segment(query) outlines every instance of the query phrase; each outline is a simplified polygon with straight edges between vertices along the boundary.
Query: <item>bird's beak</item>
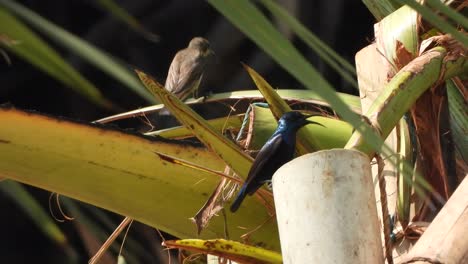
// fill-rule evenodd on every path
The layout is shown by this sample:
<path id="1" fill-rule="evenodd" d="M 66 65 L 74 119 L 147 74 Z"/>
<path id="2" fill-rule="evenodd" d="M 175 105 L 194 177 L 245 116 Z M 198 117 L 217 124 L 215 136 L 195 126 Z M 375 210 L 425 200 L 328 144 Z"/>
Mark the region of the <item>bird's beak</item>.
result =
<path id="1" fill-rule="evenodd" d="M 304 115 L 304 118 L 303 119 L 305 124 L 303 125 L 314 124 L 319 125 L 323 127 L 326 127 L 324 126 L 323 125 L 319 123 L 314 121 L 308 120 L 307 119 L 311 117 L 315 116 L 317 115 Z"/>
<path id="2" fill-rule="evenodd" d="M 302 119 L 304 123 L 308 124 L 309 123 L 313 121 L 306 120 L 309 118 L 315 115 L 311 115 L 301 114 L 303 115 Z"/>

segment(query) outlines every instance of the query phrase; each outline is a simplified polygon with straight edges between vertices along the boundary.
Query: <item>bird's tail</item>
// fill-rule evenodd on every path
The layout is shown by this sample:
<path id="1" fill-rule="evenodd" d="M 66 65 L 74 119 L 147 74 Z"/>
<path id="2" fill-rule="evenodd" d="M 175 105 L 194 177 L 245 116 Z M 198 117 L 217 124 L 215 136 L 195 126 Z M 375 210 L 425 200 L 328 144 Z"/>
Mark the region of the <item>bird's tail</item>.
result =
<path id="1" fill-rule="evenodd" d="M 234 213 L 235 212 L 237 211 L 240 206 L 246 195 L 246 185 L 243 185 L 236 197 L 235 201 L 231 204 L 230 211 Z"/>

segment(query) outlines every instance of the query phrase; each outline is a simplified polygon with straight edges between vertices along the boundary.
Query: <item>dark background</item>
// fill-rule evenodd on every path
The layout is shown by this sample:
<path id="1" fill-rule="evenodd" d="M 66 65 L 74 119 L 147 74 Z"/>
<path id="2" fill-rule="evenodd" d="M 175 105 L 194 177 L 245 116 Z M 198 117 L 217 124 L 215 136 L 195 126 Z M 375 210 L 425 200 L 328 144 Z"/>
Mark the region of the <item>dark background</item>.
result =
<path id="1" fill-rule="evenodd" d="M 288 74 L 206 2 L 199 0 L 176 0 L 172 1 L 144 0 L 126 0 L 116 1 L 136 18 L 150 31 L 160 37 L 160 42 L 153 42 L 115 18 L 102 8 L 93 0 L 73 0 L 61 1 L 45 0 L 37 1 L 32 0 L 20 2 L 54 23 L 77 35 L 116 57 L 127 63 L 130 68 L 137 67 L 149 73 L 163 84 L 173 55 L 180 49 L 184 48 L 193 36 L 202 36 L 207 38 L 216 54 L 216 61 L 206 70 L 202 87 L 216 92 L 251 89 L 256 89 L 239 62 L 243 62 L 256 69 L 273 87 L 302 89 L 301 85 Z M 0 103 L 10 102 L 16 107 L 89 121 L 113 114 L 95 106 L 57 81 L 20 59 L 9 53 L 13 65 L 0 62 Z M 279 1 L 282 5 L 294 6 L 289 10 L 305 25 L 342 56 L 354 64 L 354 54 L 372 41 L 374 19 L 361 1 L 337 0 L 324 1 L 314 0 L 302 0 L 292 1 L 285 0 Z M 3 211 L 1 221 L 3 239 L 0 243 L 0 263 L 25 263 L 35 261 L 42 263 L 52 263 L 64 253 L 45 238 L 15 204 L 0 193 L 0 207 Z M 129 110 L 147 106 L 146 102 L 119 83 L 73 54 L 69 53 L 45 38 L 54 47 L 59 50 L 63 57 L 99 88 L 106 97 L 124 109 Z M 357 94 L 355 90 L 315 56 L 313 52 L 291 34 L 290 39 L 338 91 Z M 59 224 L 69 236 L 70 242 L 78 250 L 84 250 L 73 226 L 69 224 Z M 29 188 L 47 208 L 49 193 Z M 87 263 L 88 255 L 83 251 L 79 257 L 79 263 Z"/>

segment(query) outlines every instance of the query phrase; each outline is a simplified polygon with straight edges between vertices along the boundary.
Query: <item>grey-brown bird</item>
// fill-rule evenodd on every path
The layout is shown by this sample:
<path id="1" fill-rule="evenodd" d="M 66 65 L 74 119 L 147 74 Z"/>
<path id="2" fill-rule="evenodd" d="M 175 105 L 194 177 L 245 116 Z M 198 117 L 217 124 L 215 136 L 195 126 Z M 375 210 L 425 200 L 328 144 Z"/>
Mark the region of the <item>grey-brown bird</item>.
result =
<path id="1" fill-rule="evenodd" d="M 190 42 L 187 48 L 180 50 L 175 56 L 170 66 L 165 84 L 165 88 L 170 92 L 177 96 L 179 99 L 184 100 L 198 89 L 202 78 L 205 67 L 209 59 L 214 53 L 210 48 L 209 41 L 201 37 L 195 37 Z"/>

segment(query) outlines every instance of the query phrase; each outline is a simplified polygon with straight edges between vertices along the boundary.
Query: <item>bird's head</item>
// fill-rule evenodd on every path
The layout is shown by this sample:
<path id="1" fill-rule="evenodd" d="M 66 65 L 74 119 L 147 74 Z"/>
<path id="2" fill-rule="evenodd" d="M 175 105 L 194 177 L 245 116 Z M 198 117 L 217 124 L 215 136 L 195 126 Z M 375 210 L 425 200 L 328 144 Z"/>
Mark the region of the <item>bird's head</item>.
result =
<path id="1" fill-rule="evenodd" d="M 297 111 L 291 111 L 286 113 L 281 117 L 279 121 L 279 125 L 285 127 L 285 128 L 298 129 L 305 125 L 310 124 L 320 124 L 316 122 L 307 120 L 307 118 L 308 118 L 314 115 L 305 115 Z"/>
<path id="2" fill-rule="evenodd" d="M 200 37 L 195 37 L 189 42 L 189 46 L 187 47 L 191 48 L 196 49 L 202 52 L 203 53 L 208 53 L 206 52 L 212 53 L 212 51 L 210 49 L 210 45 L 209 41 L 204 38 Z"/>

